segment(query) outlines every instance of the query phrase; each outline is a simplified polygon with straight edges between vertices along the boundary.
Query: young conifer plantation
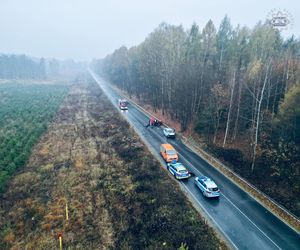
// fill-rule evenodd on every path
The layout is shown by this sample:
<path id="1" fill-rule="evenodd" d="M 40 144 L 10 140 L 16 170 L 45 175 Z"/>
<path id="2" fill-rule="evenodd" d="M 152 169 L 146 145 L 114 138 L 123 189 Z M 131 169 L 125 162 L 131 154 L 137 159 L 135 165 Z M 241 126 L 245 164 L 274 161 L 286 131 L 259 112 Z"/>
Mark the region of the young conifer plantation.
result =
<path id="1" fill-rule="evenodd" d="M 4 191 L 6 183 L 14 173 L 24 167 L 26 162 L 29 157 L 33 147 L 38 141 L 40 137 L 46 130 L 53 116 L 62 102 L 67 92 L 67 87 L 60 85 L 30 84 L 24 84 L 12 83 L 0 84 L 0 142 L 0 192 Z"/>

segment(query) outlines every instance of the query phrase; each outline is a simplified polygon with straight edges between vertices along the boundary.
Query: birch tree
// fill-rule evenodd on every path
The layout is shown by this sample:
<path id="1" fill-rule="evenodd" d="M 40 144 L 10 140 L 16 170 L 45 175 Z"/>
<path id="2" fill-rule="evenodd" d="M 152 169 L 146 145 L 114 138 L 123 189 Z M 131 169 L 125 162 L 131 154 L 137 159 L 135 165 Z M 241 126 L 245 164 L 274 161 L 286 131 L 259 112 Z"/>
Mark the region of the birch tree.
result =
<path id="1" fill-rule="evenodd" d="M 236 83 L 235 76 L 236 75 L 235 71 L 234 71 L 231 84 L 230 85 L 230 99 L 229 110 L 227 115 L 227 119 L 225 133 L 223 143 L 223 147 L 225 147 L 226 142 L 229 128 L 230 124 L 231 114 L 232 110 L 233 102 L 234 91 Z"/>
<path id="2" fill-rule="evenodd" d="M 267 63 L 266 67 L 265 76 L 263 83 L 263 85 L 260 91 L 259 98 L 260 99 L 256 100 L 258 103 L 256 115 L 255 124 L 255 137 L 253 145 L 253 152 L 251 168 L 252 172 L 254 170 L 255 162 L 256 158 L 258 141 L 258 137 L 261 119 L 261 110 L 262 104 L 264 97 L 265 92 L 268 81 L 269 76 L 269 72 L 271 64 L 271 60 Z"/>

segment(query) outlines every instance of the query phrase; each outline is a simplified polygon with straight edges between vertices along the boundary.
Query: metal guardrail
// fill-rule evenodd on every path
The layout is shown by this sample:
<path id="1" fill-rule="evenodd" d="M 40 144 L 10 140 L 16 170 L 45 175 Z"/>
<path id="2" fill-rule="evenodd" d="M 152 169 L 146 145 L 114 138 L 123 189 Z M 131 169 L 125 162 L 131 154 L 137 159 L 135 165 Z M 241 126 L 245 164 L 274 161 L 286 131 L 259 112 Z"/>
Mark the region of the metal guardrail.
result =
<path id="1" fill-rule="evenodd" d="M 190 139 L 182 135 L 180 135 L 185 143 L 187 147 L 188 147 L 194 151 L 195 151 L 191 146 L 195 148 L 199 151 L 208 158 L 213 160 L 214 161 L 233 175 L 257 193 L 262 196 L 275 206 L 280 209 L 284 213 L 292 218 L 300 224 L 300 220 L 297 216 L 290 212 L 285 208 L 269 196 L 260 190 L 236 173 L 232 171 L 232 170 L 217 159 L 213 157 L 198 146 L 196 145 L 192 145 L 189 141 Z M 121 90 L 114 86 L 110 85 L 118 94 L 125 98 L 131 103 L 145 113 L 151 117 L 151 116 L 155 118 L 156 119 L 160 120 L 160 119 L 152 114 L 148 111 L 146 110 L 121 91 Z M 209 163 L 207 159 L 202 157 L 202 158 L 215 168 L 219 169 L 213 165 L 211 161 Z M 252 196 L 254 195 L 248 194 L 251 195 L 256 201 L 257 199 L 259 203 L 263 203 L 260 201 L 255 197 Z M 163 126 L 169 127 L 166 123 L 162 122 Z M 273 212 L 277 217 L 281 216 Z M 266 208 L 266 204 L 261 204 L 264 205 Z M 227 178 L 233 179 L 231 178 L 227 176 Z M 269 211 L 272 208 L 268 208 Z M 192 143 L 195 144 L 194 140 Z M 188 146 L 187 141 L 189 144 Z M 283 221 L 286 223 L 284 220 Z"/>
<path id="2" fill-rule="evenodd" d="M 210 159 L 212 159 L 214 161 L 233 175 L 238 179 L 248 186 L 256 192 L 265 198 L 289 216 L 293 218 L 295 220 L 300 224 L 300 218 L 295 215 L 287 210 L 286 208 L 281 205 L 269 196 L 260 190 L 256 188 L 253 184 L 250 183 L 242 177 L 233 171 L 232 170 L 217 159 L 213 157 L 198 146 L 196 145 L 192 145 L 192 147 L 194 147 L 207 157 Z M 183 139 L 189 142 L 190 139 L 183 136 L 181 137 L 185 138 Z M 210 162 L 208 162 L 210 165 L 214 165 Z M 194 141 L 191 143 L 195 143 Z M 203 159 L 205 160 L 207 161 L 207 159 Z M 254 198 L 257 200 L 255 197 Z"/>

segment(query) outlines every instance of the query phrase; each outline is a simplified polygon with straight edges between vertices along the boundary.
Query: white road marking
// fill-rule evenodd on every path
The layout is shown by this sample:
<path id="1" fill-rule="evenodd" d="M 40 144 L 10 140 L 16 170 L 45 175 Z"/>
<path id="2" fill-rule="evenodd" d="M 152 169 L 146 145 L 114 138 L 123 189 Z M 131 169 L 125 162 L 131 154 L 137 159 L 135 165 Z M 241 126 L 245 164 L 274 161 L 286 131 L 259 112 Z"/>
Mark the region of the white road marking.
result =
<path id="1" fill-rule="evenodd" d="M 215 224 L 216 224 L 219 229 L 223 234 L 236 249 L 238 249 L 238 248 L 232 241 L 228 236 L 222 229 L 220 226 L 209 213 L 206 209 L 195 196 L 189 189 L 187 185 L 181 182 L 180 183 L 185 189 L 194 199 L 206 213 Z M 235 205 L 227 196 L 222 193 L 222 196 L 236 209 L 256 228 L 271 242 L 279 249 L 281 249 L 275 242 L 258 227 L 252 220 Z M 203 175 L 192 163 L 183 156 L 180 153 L 180 157 L 184 159 L 195 171 L 199 173 L 199 175 Z M 102 86 L 103 85 L 99 83 L 99 79 L 96 77 L 95 77 L 94 73 L 90 71 L 95 80 Z M 154 131 L 160 136 L 162 136 L 158 134 L 157 131 Z M 137 106 L 138 106 L 135 102 L 134 104 Z M 107 91 L 106 87 L 105 88 Z"/>
<path id="2" fill-rule="evenodd" d="M 279 249 L 281 249 L 275 242 L 260 229 L 252 220 L 237 207 L 229 198 L 222 193 L 222 196 L 230 202 L 244 217 L 255 227 L 268 239 Z"/>
<path id="3" fill-rule="evenodd" d="M 180 183 L 184 188 L 193 198 L 204 211 L 215 224 L 222 233 L 226 238 L 232 245 L 235 249 L 239 249 L 228 236 L 223 230 L 222 228 L 216 221 L 209 213 L 204 206 L 200 203 L 199 199 L 197 199 L 197 198 L 189 189 L 186 184 L 185 184 L 181 182 Z"/>
<path id="4" fill-rule="evenodd" d="M 269 240 L 279 249 L 281 249 L 274 241 L 259 228 L 251 219 L 236 206 L 223 192 L 221 196 L 228 200 L 230 204 L 240 212 L 252 225 L 256 228 Z M 185 161 L 189 163 L 191 167 L 199 173 L 199 175 L 204 175 L 195 167 L 194 167 L 192 163 L 183 156 L 181 154 L 181 159 L 182 157 Z"/>

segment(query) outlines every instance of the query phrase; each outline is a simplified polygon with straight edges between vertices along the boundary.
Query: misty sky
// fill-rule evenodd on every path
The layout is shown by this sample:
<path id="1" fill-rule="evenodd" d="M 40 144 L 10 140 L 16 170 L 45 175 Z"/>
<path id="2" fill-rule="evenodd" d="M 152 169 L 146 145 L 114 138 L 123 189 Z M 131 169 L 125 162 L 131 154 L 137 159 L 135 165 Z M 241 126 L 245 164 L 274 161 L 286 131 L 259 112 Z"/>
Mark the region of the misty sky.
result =
<path id="1" fill-rule="evenodd" d="M 38 57 L 54 57 L 60 59 L 72 58 L 78 60 L 89 60 L 93 58 L 101 58 L 123 45 L 129 46 L 140 44 L 148 34 L 162 22 L 178 25 L 182 24 L 185 28 L 189 28 L 194 21 L 202 28 L 208 20 L 212 19 L 214 23 L 218 27 L 222 18 L 227 14 L 235 27 L 238 23 L 252 28 L 260 20 L 265 20 L 272 10 L 287 10 L 293 18 L 293 26 L 283 33 L 286 37 L 294 33 L 298 39 L 300 35 L 300 0 L 294 0 L 184 0 L 52 0 L 0 0 L 0 53 L 20 53 Z"/>

